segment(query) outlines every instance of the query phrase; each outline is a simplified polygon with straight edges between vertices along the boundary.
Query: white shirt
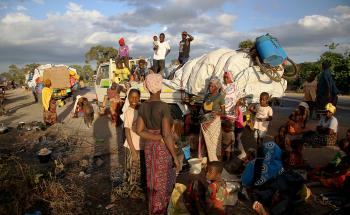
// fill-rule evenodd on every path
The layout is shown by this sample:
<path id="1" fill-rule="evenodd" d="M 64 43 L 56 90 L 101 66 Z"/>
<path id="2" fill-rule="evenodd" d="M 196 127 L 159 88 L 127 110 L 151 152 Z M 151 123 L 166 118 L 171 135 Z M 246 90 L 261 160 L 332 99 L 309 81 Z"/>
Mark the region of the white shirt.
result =
<path id="1" fill-rule="evenodd" d="M 264 119 L 266 119 L 273 115 L 273 111 L 271 107 L 270 106 L 262 107 L 259 103 L 256 107 L 256 114 L 255 118 L 263 119 L 264 120 L 262 121 L 258 121 L 256 120 L 254 124 L 254 129 L 257 129 L 261 131 L 267 131 L 269 123 L 269 121 L 265 121 Z"/>
<path id="2" fill-rule="evenodd" d="M 328 120 L 326 122 L 326 118 L 325 117 L 321 118 L 319 122 L 319 126 L 320 126 L 331 129 L 336 133 L 337 133 L 338 126 L 338 122 L 336 118 L 333 116 Z"/>
<path id="3" fill-rule="evenodd" d="M 153 59 L 156 60 L 164 60 L 166 55 L 167 50 L 170 50 L 171 49 L 169 44 L 168 41 L 165 41 L 161 43 L 159 40 L 158 44 L 158 48 L 157 51 L 154 51 Z"/>
<path id="4" fill-rule="evenodd" d="M 131 137 L 135 150 L 143 150 L 143 145 L 139 135 L 136 134 L 132 129 L 133 125 L 135 125 L 137 120 L 138 115 L 138 111 L 130 107 L 128 107 L 128 108 L 124 114 L 124 128 L 128 128 L 130 129 Z M 128 143 L 126 138 L 123 146 L 129 148 L 129 144 Z"/>

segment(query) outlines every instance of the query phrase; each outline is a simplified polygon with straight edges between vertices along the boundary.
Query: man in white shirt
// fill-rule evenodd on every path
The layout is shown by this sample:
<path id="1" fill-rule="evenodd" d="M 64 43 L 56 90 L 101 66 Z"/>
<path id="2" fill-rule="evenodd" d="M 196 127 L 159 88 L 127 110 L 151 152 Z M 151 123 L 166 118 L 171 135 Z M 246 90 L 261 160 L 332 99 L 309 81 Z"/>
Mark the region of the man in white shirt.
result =
<path id="1" fill-rule="evenodd" d="M 169 44 L 166 40 L 165 42 L 165 34 L 163 33 L 161 33 L 159 37 L 159 41 L 157 50 L 154 50 L 153 61 L 153 70 L 155 73 L 159 73 L 163 76 L 164 76 L 165 64 L 165 57 L 170 53 L 170 49 L 171 49 Z"/>

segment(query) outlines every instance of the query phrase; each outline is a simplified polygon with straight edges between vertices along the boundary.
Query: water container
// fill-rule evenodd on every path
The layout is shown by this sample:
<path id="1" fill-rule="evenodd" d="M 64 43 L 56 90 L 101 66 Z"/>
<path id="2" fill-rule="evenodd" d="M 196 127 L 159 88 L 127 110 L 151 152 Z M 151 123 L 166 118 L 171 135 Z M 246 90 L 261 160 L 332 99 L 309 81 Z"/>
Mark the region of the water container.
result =
<path id="1" fill-rule="evenodd" d="M 191 158 L 190 147 L 190 145 L 186 145 L 188 146 L 183 147 L 182 150 L 184 154 L 185 159 L 188 160 Z"/>
<path id="2" fill-rule="evenodd" d="M 277 39 L 268 34 L 256 38 L 256 48 L 260 58 L 263 62 L 272 66 L 277 66 L 283 63 L 284 60 L 286 60 L 287 56 L 281 45 L 279 43 Z"/>

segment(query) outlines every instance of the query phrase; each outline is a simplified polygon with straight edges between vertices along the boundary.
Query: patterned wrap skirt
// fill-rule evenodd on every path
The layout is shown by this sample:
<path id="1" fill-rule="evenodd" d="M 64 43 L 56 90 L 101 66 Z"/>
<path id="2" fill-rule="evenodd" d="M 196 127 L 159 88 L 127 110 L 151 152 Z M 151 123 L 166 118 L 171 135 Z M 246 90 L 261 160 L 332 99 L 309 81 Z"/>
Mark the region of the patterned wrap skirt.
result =
<path id="1" fill-rule="evenodd" d="M 174 187 L 176 178 L 176 172 L 174 168 L 173 160 L 171 155 L 165 144 L 159 141 L 155 141 L 145 140 L 145 150 L 144 148 L 146 164 L 147 186 L 147 190 L 149 209 L 149 214 L 166 214 L 167 209 L 170 199 L 171 193 Z M 147 130 L 154 134 L 160 134 L 160 130 Z"/>

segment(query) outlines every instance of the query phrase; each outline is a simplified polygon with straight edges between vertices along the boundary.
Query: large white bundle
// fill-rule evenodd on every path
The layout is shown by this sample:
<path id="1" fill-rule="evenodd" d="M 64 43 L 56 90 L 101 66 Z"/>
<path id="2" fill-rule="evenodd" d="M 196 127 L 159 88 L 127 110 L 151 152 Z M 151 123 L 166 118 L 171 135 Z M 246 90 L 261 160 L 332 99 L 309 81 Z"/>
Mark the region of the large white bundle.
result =
<path id="1" fill-rule="evenodd" d="M 164 80 L 165 84 L 175 89 L 182 89 L 191 94 L 198 95 L 204 95 L 208 87 L 208 83 L 211 77 L 215 76 L 219 77 L 223 82 L 223 73 L 226 71 L 231 71 L 233 79 L 243 96 L 252 96 L 254 102 L 258 102 L 260 93 L 263 92 L 268 92 L 273 97 L 282 97 L 287 87 L 287 82 L 284 78 L 279 82 L 272 81 L 267 75 L 260 72 L 260 68 L 258 66 L 254 66 L 251 58 L 247 53 L 228 49 L 219 49 L 187 62 L 183 67 L 176 72 L 173 80 Z M 280 75 L 282 75 L 284 71 L 280 71 Z"/>

